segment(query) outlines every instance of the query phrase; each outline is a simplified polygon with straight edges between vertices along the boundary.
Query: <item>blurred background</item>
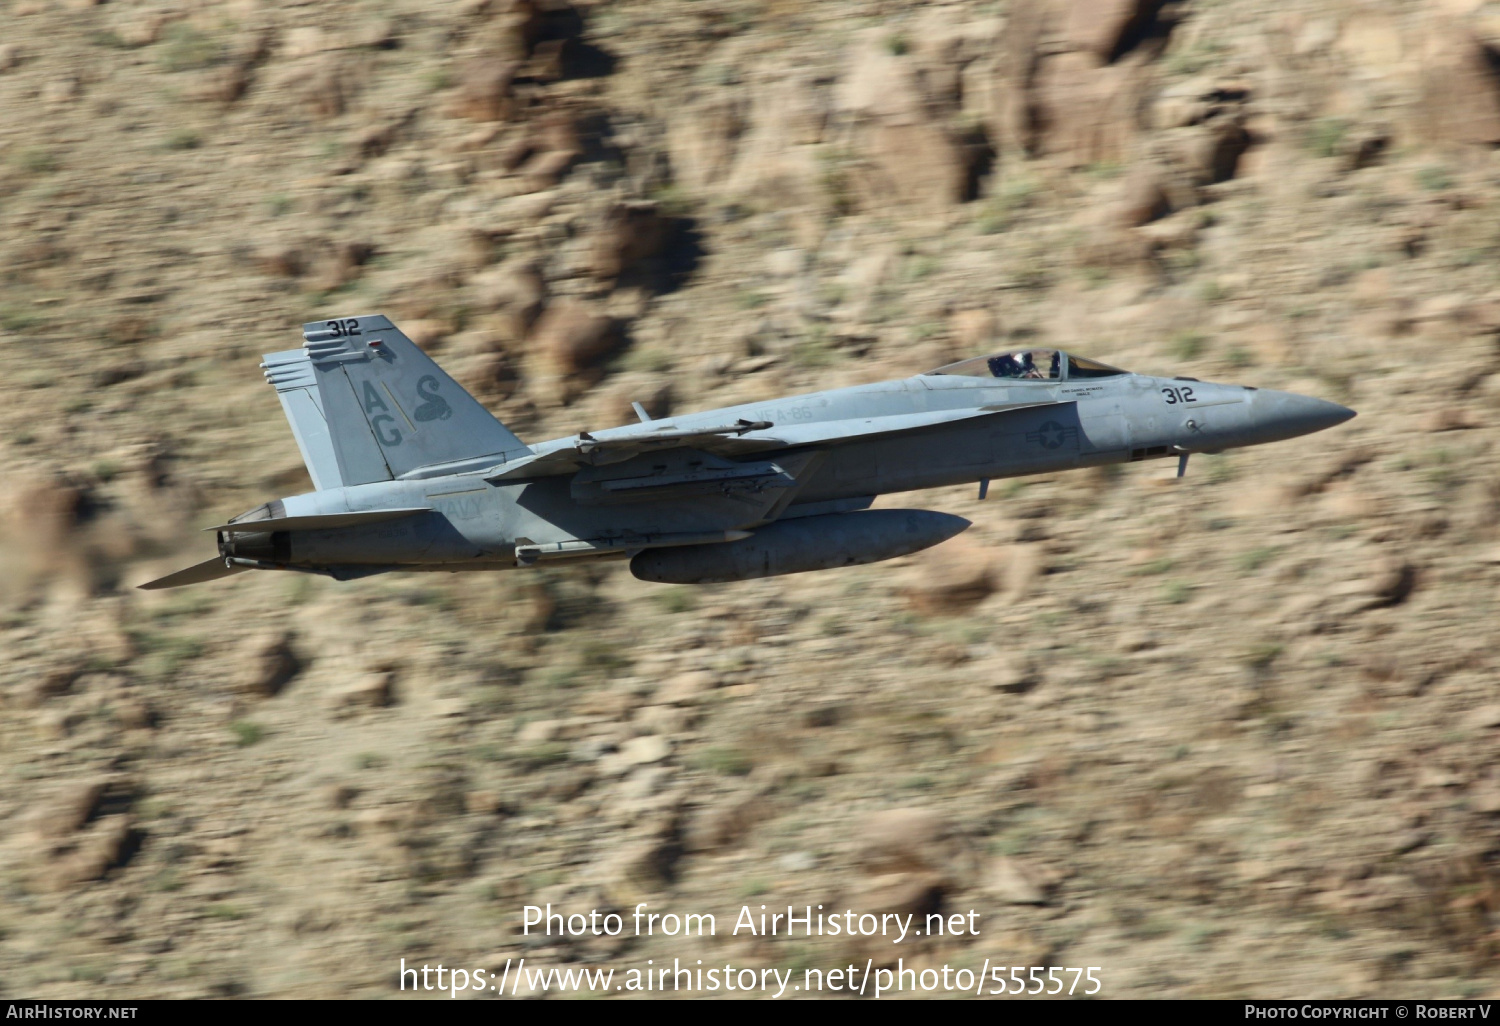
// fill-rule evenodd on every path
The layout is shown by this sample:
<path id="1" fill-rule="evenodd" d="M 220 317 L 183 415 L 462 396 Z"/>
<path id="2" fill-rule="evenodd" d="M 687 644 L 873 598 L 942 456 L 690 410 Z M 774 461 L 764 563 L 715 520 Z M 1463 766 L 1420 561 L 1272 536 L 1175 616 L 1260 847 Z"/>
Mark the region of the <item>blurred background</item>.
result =
<path id="1" fill-rule="evenodd" d="M 26 997 L 373 996 L 392 992 L 398 960 L 502 968 L 506 958 L 624 967 L 666 957 L 797 969 L 903 956 L 907 965 L 1102 965 L 1105 996 L 1480 996 L 1496 991 L 1500 804 L 1495 586 L 1500 573 L 1500 474 L 1493 456 L 1500 396 L 1500 5 L 1473 0 L 1017 0 L 916 3 L 891 0 L 0 0 L 0 994 Z M 310 485 L 259 357 L 298 345 L 301 322 L 366 313 L 387 313 L 528 442 L 631 421 L 632 399 L 657 415 L 906 375 L 1015 344 L 1055 345 L 1129 369 L 1296 390 L 1354 406 L 1358 420 L 1290 443 L 1195 460 L 1181 482 L 1171 461 L 997 483 L 983 504 L 969 488 L 882 500 L 961 513 L 975 526 L 942 548 L 873 567 L 702 588 L 643 585 L 619 565 L 495 574 L 387 576 L 348 584 L 271 572 L 155 594 L 133 586 L 213 553 L 200 527 Z M 883 911 L 979 910 L 981 937 L 891 944 L 727 936 L 741 904 Z M 521 905 L 628 910 L 641 900 L 657 911 L 718 913 L 716 939 L 567 941 L 518 937 Z"/>

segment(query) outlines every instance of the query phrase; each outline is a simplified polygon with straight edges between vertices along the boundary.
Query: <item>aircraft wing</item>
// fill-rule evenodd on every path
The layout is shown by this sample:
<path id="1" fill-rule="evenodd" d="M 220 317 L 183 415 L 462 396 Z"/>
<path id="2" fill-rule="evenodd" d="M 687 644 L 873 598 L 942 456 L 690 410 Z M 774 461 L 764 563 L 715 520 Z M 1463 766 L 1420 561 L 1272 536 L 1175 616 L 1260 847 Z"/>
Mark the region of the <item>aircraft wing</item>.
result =
<path id="1" fill-rule="evenodd" d="M 879 417 L 817 422 L 795 425 L 783 425 L 777 432 L 776 447 L 796 447 L 812 445 L 834 445 L 911 432 L 981 418 L 1002 417 L 1012 412 L 1042 406 L 1057 407 L 1074 405 L 1073 399 L 1063 402 L 1031 403 L 976 407 Z M 759 435 L 746 435 L 744 441 L 758 441 Z"/>
<path id="2" fill-rule="evenodd" d="M 1073 401 L 1038 403 L 968 408 L 775 426 L 769 422 L 740 420 L 735 424 L 704 428 L 688 427 L 642 431 L 632 428 L 594 434 L 584 432 L 567 444 L 497 466 L 484 479 L 493 483 L 572 473 L 582 468 L 620 462 L 645 453 L 685 447 L 721 456 L 735 456 L 811 446 L 825 447 L 925 429 L 973 419 L 1002 416 L 1011 412 L 1041 406 L 1071 406 Z"/>
<path id="3" fill-rule="evenodd" d="M 741 420 L 734 424 L 701 428 L 665 428 L 648 432 L 635 431 L 628 435 L 599 437 L 584 431 L 568 445 L 508 462 L 496 468 L 484 478 L 491 483 L 569 473 L 587 466 L 600 466 L 623 461 L 644 453 L 681 448 L 698 449 L 719 454 L 758 451 L 782 446 L 779 440 L 765 439 L 742 440 L 748 433 L 766 430 L 773 426 L 770 422 Z"/>

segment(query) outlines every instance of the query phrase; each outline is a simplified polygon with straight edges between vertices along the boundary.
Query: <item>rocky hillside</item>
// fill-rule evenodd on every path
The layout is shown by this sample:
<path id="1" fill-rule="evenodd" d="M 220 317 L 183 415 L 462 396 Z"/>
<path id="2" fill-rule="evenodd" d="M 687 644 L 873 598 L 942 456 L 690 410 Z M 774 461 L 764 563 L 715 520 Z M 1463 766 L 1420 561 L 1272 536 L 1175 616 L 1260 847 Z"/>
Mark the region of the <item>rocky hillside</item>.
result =
<path id="1" fill-rule="evenodd" d="M 1099 965 L 1106 996 L 1475 996 L 1495 992 L 1500 940 L 1500 656 L 1493 643 L 1500 578 L 1500 220 L 1500 3 L 1399 0 L 597 0 L 0 0 L 0 781 L 0 995 L 41 997 L 386 995 L 409 963 L 636 966 L 671 957 L 798 969 L 904 957 L 907 965 Z M 1292 389 L 1353 405 L 1357 421 L 1292 443 L 1196 460 L 1182 482 L 1165 463 L 998 483 L 982 504 L 969 489 L 882 499 L 958 512 L 976 522 L 961 538 L 919 556 L 866 568 L 698 589 L 646 586 L 618 565 L 497 575 L 393 576 L 345 584 L 296 575 L 252 574 L 185 591 L 142 593 L 132 585 L 211 554 L 197 527 L 310 485 L 258 358 L 297 345 L 304 320 L 386 312 L 528 441 L 629 421 L 632 399 L 658 414 L 908 374 L 1016 342 L 1063 347 L 1131 369 Z M 980 936 L 889 943 L 729 936 L 742 904 L 980 912 Z M 630 910 L 717 913 L 716 938 L 562 940 L 519 936 L 521 905 Z"/>

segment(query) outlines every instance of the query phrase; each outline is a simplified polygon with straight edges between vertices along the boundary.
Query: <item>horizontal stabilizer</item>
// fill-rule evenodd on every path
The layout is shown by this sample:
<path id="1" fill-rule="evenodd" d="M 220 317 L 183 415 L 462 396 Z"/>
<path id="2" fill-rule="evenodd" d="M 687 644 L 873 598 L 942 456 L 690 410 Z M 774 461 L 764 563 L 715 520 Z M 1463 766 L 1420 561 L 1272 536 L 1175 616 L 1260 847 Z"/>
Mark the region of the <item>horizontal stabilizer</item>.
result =
<path id="1" fill-rule="evenodd" d="M 314 515 L 295 516 L 233 522 L 209 527 L 204 531 L 225 532 L 248 532 L 261 533 L 281 531 L 303 531 L 341 528 L 382 522 L 411 516 L 431 511 L 429 507 L 414 507 Z"/>
<path id="2" fill-rule="evenodd" d="M 153 590 L 173 588 L 206 582 L 244 572 L 248 567 L 226 565 L 222 557 L 216 556 L 202 562 L 149 582 L 138 586 L 141 590 Z"/>

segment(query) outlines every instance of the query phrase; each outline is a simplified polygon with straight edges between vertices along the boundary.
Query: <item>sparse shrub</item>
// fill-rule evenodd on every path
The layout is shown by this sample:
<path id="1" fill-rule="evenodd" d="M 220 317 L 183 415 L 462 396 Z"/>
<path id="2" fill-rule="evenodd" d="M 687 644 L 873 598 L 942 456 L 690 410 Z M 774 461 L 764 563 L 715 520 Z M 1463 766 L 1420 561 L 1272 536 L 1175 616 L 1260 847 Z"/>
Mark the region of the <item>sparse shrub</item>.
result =
<path id="1" fill-rule="evenodd" d="M 38 327 L 42 322 L 42 317 L 33 311 L 25 309 L 15 304 L 0 305 L 0 329 L 9 332 L 22 333 Z"/>
<path id="2" fill-rule="evenodd" d="M 1171 581 L 1166 584 L 1163 590 L 1163 598 L 1170 604 L 1182 604 L 1190 600 L 1193 590 L 1192 585 L 1181 581 Z"/>
<path id="3" fill-rule="evenodd" d="M 911 279 L 920 280 L 929 276 L 937 270 L 939 262 L 937 258 L 926 254 L 919 254 L 911 258 L 907 266 L 908 273 Z"/>
<path id="4" fill-rule="evenodd" d="M 1454 187 L 1455 181 L 1451 173 L 1445 168 L 1435 165 L 1431 165 L 1419 169 L 1416 173 L 1416 180 L 1423 189 L 1434 192 L 1444 191 Z"/>
<path id="5" fill-rule="evenodd" d="M 1036 181 L 1026 174 L 1015 174 L 1003 178 L 995 191 L 981 207 L 977 219 L 978 228 L 984 234 L 995 234 L 1005 231 L 1013 222 L 1017 213 L 1031 205 L 1038 188 Z"/>
<path id="6" fill-rule="evenodd" d="M 1178 333 L 1172 337 L 1169 343 L 1169 350 L 1172 356 L 1180 360 L 1192 360 L 1197 358 L 1204 352 L 1207 342 L 1207 337 L 1203 332 L 1195 330 L 1187 330 Z"/>
<path id="7" fill-rule="evenodd" d="M 208 905 L 204 910 L 205 915 L 209 918 L 230 921 L 237 921 L 244 918 L 247 914 L 242 908 L 226 902 L 221 902 Z"/>
<path id="8" fill-rule="evenodd" d="M 14 165 L 27 174 L 49 174 L 57 171 L 60 165 L 56 155 L 50 150 L 39 147 L 29 147 L 21 150 L 14 156 Z"/>
<path id="9" fill-rule="evenodd" d="M 250 721 L 240 720 L 230 723 L 230 730 L 235 736 L 237 743 L 240 747 L 250 747 L 264 738 L 264 728 L 260 725 Z"/>
<path id="10" fill-rule="evenodd" d="M 1266 670 L 1282 652 L 1284 648 L 1279 644 L 1269 642 L 1256 645 L 1247 651 L 1242 660 L 1247 667 L 1258 670 Z"/>
<path id="11" fill-rule="evenodd" d="M 132 631 L 132 636 L 138 648 L 143 654 L 139 666 L 142 673 L 152 678 L 167 678 L 173 676 L 184 663 L 201 655 L 203 651 L 203 642 L 194 638 L 143 630 Z"/>
<path id="12" fill-rule="evenodd" d="M 1224 46 L 1216 42 L 1209 42 L 1200 45 L 1184 46 L 1167 55 L 1165 62 L 1165 69 L 1170 76 L 1183 76 L 1199 74 L 1224 52 Z"/>
<path id="13" fill-rule="evenodd" d="M 842 217 L 851 214 L 855 208 L 854 194 L 848 168 L 851 158 L 841 150 L 824 149 L 819 154 L 821 184 L 829 202 L 833 215 Z"/>
<path id="14" fill-rule="evenodd" d="M 600 640 L 586 642 L 580 649 L 578 658 L 580 667 L 586 671 L 601 672 L 607 676 L 628 668 L 632 661 L 626 656 L 621 654 L 620 646 L 611 642 Z"/>
<path id="15" fill-rule="evenodd" d="M 202 139 L 198 132 L 190 128 L 180 128 L 171 133 L 165 142 L 165 148 L 171 151 L 179 151 L 196 149 L 201 145 Z"/>
<path id="16" fill-rule="evenodd" d="M 1349 129 L 1349 123 L 1342 118 L 1326 117 L 1315 122 L 1311 128 L 1308 137 L 1308 148 L 1316 157 L 1331 157 L 1337 153 Z"/>
<path id="17" fill-rule="evenodd" d="M 87 38 L 92 45 L 113 49 L 130 49 L 134 46 L 125 40 L 117 33 L 111 30 L 92 31 Z"/>
<path id="18" fill-rule="evenodd" d="M 748 754 L 738 748 L 726 746 L 715 746 L 708 749 L 702 756 L 701 763 L 703 768 L 723 776 L 747 776 L 753 768 L 753 762 Z"/>
<path id="19" fill-rule="evenodd" d="M 697 602 L 696 594 L 691 588 L 679 587 L 662 591 L 655 596 L 658 604 L 663 611 L 672 614 L 688 612 L 696 608 Z"/>
<path id="20" fill-rule="evenodd" d="M 884 41 L 885 48 L 891 55 L 898 56 L 902 56 L 908 53 L 910 48 L 907 39 L 902 35 L 898 33 L 886 37 Z"/>
<path id="21" fill-rule="evenodd" d="M 665 373 L 671 369 L 672 361 L 669 352 L 656 348 L 647 347 L 638 349 L 632 348 L 626 351 L 621 362 L 624 369 L 630 371 L 642 371 L 654 373 Z"/>
<path id="22" fill-rule="evenodd" d="M 186 22 L 175 22 L 167 28 L 162 41 L 158 59 L 159 66 L 166 72 L 176 72 L 206 68 L 218 62 L 222 55 L 222 47 L 218 42 Z"/>
<path id="23" fill-rule="evenodd" d="M 1164 556 L 1153 560 L 1141 566 L 1136 572 L 1142 575 L 1160 575 L 1169 572 L 1176 563 L 1171 557 Z"/>
<path id="24" fill-rule="evenodd" d="M 669 217 L 682 218 L 689 216 L 692 210 L 692 205 L 686 193 L 676 183 L 666 183 L 656 188 L 651 195 L 652 200 L 656 203 L 661 213 Z"/>
<path id="25" fill-rule="evenodd" d="M 528 772 L 566 761 L 569 756 L 569 747 L 563 742 L 550 742 L 515 752 L 513 758 Z"/>
<path id="26" fill-rule="evenodd" d="M 825 332 L 814 331 L 794 345 L 790 353 L 793 364 L 804 369 L 816 369 L 830 366 L 835 360 L 835 353 Z"/>

